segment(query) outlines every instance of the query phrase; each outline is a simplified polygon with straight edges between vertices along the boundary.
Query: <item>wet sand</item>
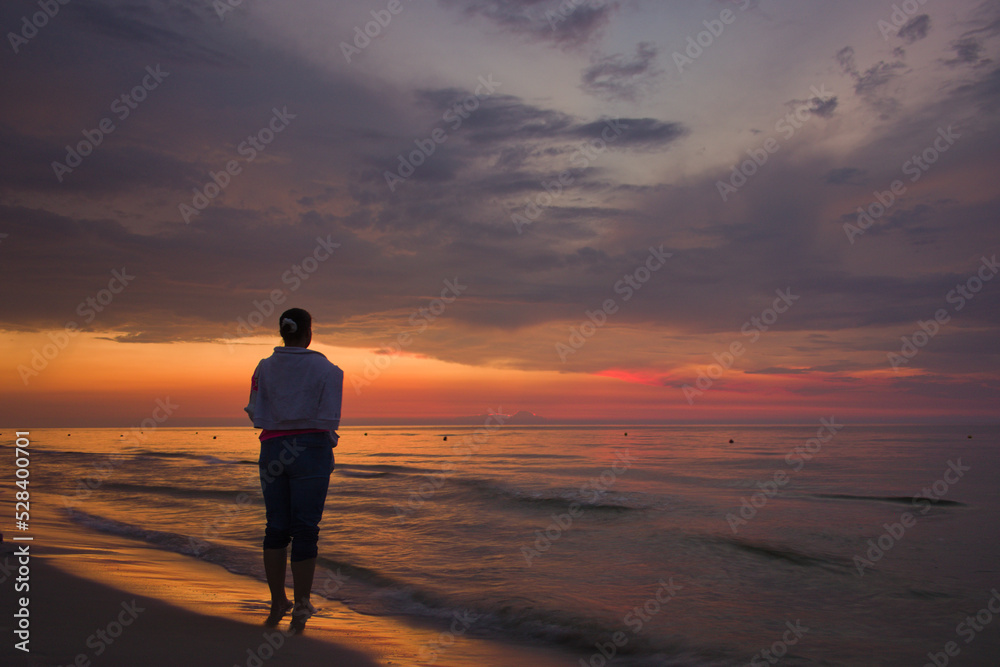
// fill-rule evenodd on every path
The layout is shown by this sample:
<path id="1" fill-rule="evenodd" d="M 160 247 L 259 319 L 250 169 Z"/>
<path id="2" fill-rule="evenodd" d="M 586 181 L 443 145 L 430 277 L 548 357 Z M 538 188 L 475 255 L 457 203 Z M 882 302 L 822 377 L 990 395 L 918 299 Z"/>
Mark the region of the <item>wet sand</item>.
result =
<path id="1" fill-rule="evenodd" d="M 85 529 L 63 518 L 60 510 L 33 512 L 33 543 L 4 542 L 0 564 L 17 571 L 16 545 L 30 544 L 30 654 L 16 649 L 14 612 L 20 595 L 14 589 L 16 573 L 0 582 L 0 663 L 7 665 L 69 665 L 226 666 L 329 665 L 366 667 L 380 665 L 446 665 L 454 667 L 524 665 L 551 667 L 576 664 L 571 656 L 540 647 L 513 645 L 475 637 L 447 635 L 448 623 L 398 617 L 364 616 L 339 602 L 313 595 L 317 611 L 302 636 L 287 635 L 288 617 L 275 630 L 262 626 L 269 606 L 266 584 L 251 577 L 238 575 L 203 560 L 149 546 L 140 541 Z"/>

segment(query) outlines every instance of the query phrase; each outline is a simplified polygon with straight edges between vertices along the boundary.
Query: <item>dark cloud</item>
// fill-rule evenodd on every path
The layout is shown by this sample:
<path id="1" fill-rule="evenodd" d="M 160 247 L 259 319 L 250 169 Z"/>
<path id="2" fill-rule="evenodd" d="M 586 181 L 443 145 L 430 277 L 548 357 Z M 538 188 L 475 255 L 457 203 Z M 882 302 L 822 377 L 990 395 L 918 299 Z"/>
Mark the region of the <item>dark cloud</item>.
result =
<path id="1" fill-rule="evenodd" d="M 955 52 L 955 57 L 944 61 L 948 65 L 952 67 L 962 65 L 978 65 L 990 63 L 992 61 L 982 56 L 985 50 L 984 46 L 977 38 L 969 36 L 955 41 L 950 45 L 950 49 Z"/>
<path id="2" fill-rule="evenodd" d="M 940 218 L 940 212 L 930 205 L 921 203 L 909 208 L 897 208 L 886 214 L 878 226 L 871 229 L 874 236 L 899 232 L 906 234 L 914 244 L 932 243 L 948 231 L 939 227 L 935 224 Z"/>
<path id="3" fill-rule="evenodd" d="M 282 289 L 297 300 L 313 302 L 327 326 L 374 312 L 388 312 L 421 306 L 421 295 L 440 292 L 440 283 L 454 271 L 464 279 L 469 273 L 446 261 L 427 280 L 417 276 L 418 259 L 393 256 L 375 244 L 363 240 L 334 217 L 305 213 L 292 228 L 261 224 L 262 219 L 228 217 L 224 211 L 207 211 L 205 222 L 151 235 L 133 232 L 116 222 L 98 219 L 74 219 L 34 209 L 0 207 L 0 218 L 19 254 L 4 263 L 4 276 L 29 275 L 42 262 L 72 261 L 70 287 L 51 293 L 53 283 L 47 277 L 28 289 L 15 289 L 12 282 L 5 279 L 0 319 L 26 327 L 61 326 L 69 319 L 87 325 L 77 312 L 78 303 L 107 285 L 112 270 L 123 270 L 136 278 L 93 322 L 93 330 L 125 331 L 126 340 L 152 342 L 219 339 L 236 336 L 237 319 L 257 309 L 253 302 L 266 302 L 272 289 Z M 322 241 L 342 244 L 303 280 L 294 272 Z M 370 289 L 384 290 L 385 300 L 376 306 L 368 293 Z M 334 308 L 322 306 L 324 294 L 339 292 Z M 37 300 L 36 290 L 50 293 L 44 300 Z M 389 287 L 393 283 L 407 286 L 402 289 Z"/>
<path id="4" fill-rule="evenodd" d="M 926 14 L 921 14 L 913 18 L 899 29 L 897 36 L 904 40 L 908 45 L 926 37 L 929 31 L 931 23 L 930 16 Z"/>
<path id="5" fill-rule="evenodd" d="M 83 138 L 82 134 L 61 136 L 57 139 L 47 140 L 17 133 L 13 128 L 0 126 L 0 142 L 9 158 L 0 168 L 0 191 L 17 189 L 23 192 L 54 193 L 73 193 L 95 198 L 143 187 L 176 188 L 199 184 L 204 180 L 204 172 L 167 154 L 146 147 L 125 145 L 108 140 L 107 145 L 99 146 L 68 172 L 54 169 L 53 163 L 67 164 L 67 146 L 77 147 Z"/>
<path id="6" fill-rule="evenodd" d="M 851 167 L 832 169 L 825 178 L 825 182 L 836 185 L 847 184 L 857 185 L 861 182 L 866 172 L 862 169 Z"/>
<path id="7" fill-rule="evenodd" d="M 0 143 L 7 157 L 0 169 L 0 315 L 7 329 L 60 326 L 119 269 L 135 270 L 136 280 L 90 327 L 126 342 L 212 340 L 234 335 L 237 318 L 249 315 L 315 247 L 318 237 L 342 244 L 294 293 L 294 300 L 315 312 L 324 341 L 369 348 L 408 327 L 408 317 L 440 293 L 444 279 L 456 279 L 470 287 L 411 348 L 416 353 L 463 363 L 583 371 L 658 364 L 676 348 L 714 344 L 710 336 L 740 338 L 740 326 L 774 303 L 776 289 L 790 288 L 802 298 L 772 329 L 788 346 L 749 365 L 762 375 L 848 372 L 891 349 L 901 331 L 932 315 L 949 291 L 975 268 L 968 258 L 1000 246 L 996 195 L 986 178 L 971 197 L 971 174 L 990 173 L 1000 149 L 995 114 L 984 113 L 927 177 L 852 247 L 841 229 L 874 189 L 888 188 L 904 159 L 925 149 L 936 125 L 995 107 L 1000 97 L 1000 71 L 975 70 L 948 96 L 915 110 L 912 118 L 891 117 L 869 140 L 825 156 L 813 132 L 836 132 L 838 123 L 812 123 L 786 142 L 728 203 L 720 200 L 715 183 L 730 170 L 671 179 L 675 143 L 689 136 L 689 125 L 641 110 L 619 120 L 565 106 L 504 92 L 483 99 L 457 128 L 442 118 L 450 106 L 469 97 L 468 82 L 418 90 L 364 73 L 317 68 L 290 50 L 247 38 L 228 21 L 202 23 L 197 5 L 123 5 L 120 17 L 105 2 L 89 13 L 68 13 L 0 76 L 11 94 L 1 101 Z M 106 113 L 108 103 L 161 49 L 181 52 L 173 77 L 61 187 L 48 166 L 64 145 Z M 553 30 L 544 16 L 557 2 L 455 1 L 450 5 L 533 39 L 566 45 L 593 38 L 613 8 L 582 4 Z M 265 124 L 272 106 L 285 104 L 298 116 L 291 126 L 188 226 L 179 219 L 176 208 L 233 156 L 241 139 Z M 661 245 L 674 256 L 623 306 L 614 321 L 565 367 L 553 353 L 553 344 L 606 298 Z M 640 45 L 635 55 L 593 60 L 584 81 L 623 100 L 631 77 L 652 77 L 656 47 Z M 858 67 L 850 47 L 837 56 L 857 95 L 877 106 L 892 98 L 902 63 Z M 919 357 L 929 367 L 974 365 L 986 347 L 987 335 L 966 350 L 949 342 L 959 331 L 957 323 Z M 387 188 L 383 173 L 440 126 L 449 136 L 394 193 Z M 961 314 L 961 325 L 995 334 L 1000 314 L 997 292 L 985 292 Z M 616 126 L 623 128 L 607 154 L 577 168 L 572 156 Z M 801 102 L 817 117 L 837 117 L 838 97 L 822 94 Z M 523 235 L 516 232 L 510 214 L 549 197 Z M 551 182 L 566 169 L 573 182 L 556 188 Z M 623 152 L 638 166 L 620 171 Z"/>
<path id="8" fill-rule="evenodd" d="M 983 8 L 982 15 L 972 22 L 978 26 L 968 30 L 952 41 L 949 47 L 955 54 L 954 58 L 944 60 L 945 64 L 954 67 L 962 65 L 970 65 L 974 67 L 986 67 L 994 61 L 986 55 L 987 50 L 985 42 L 1000 35 L 1000 13 L 995 5 L 988 3 Z"/>
<path id="9" fill-rule="evenodd" d="M 994 114 L 1000 107 L 1000 67 L 996 67 L 976 80 L 957 87 L 954 92 L 954 99 L 969 101 L 985 113 Z"/>
<path id="10" fill-rule="evenodd" d="M 889 84 L 898 74 L 899 70 L 906 68 L 905 64 L 898 62 L 889 63 L 882 61 L 866 70 L 863 74 L 856 76 L 856 85 L 855 90 L 859 95 L 866 96 L 873 96 L 879 91 Z"/>
<path id="11" fill-rule="evenodd" d="M 440 115 L 431 126 L 415 132 L 415 137 L 426 138 L 436 128 L 448 131 L 448 139 L 411 178 L 422 183 L 434 182 L 444 187 L 452 187 L 463 171 L 487 169 L 472 188 L 496 197 L 539 190 L 544 182 L 570 167 L 575 173 L 572 189 L 607 190 L 618 185 L 592 180 L 600 167 L 592 165 L 595 152 L 632 150 L 645 152 L 663 150 L 688 133 L 683 124 L 650 118 L 607 118 L 585 122 L 567 113 L 527 103 L 516 96 L 496 94 L 476 102 L 475 109 L 467 113 L 460 123 L 451 115 L 452 123 L 445 122 Z M 414 150 L 413 138 L 382 142 L 386 151 L 375 154 L 372 146 L 373 183 L 382 180 L 383 170 L 396 168 L 400 157 Z M 460 89 L 419 90 L 417 97 L 420 104 L 436 111 L 447 110 L 458 100 L 469 99 L 470 92 Z"/>
<path id="12" fill-rule="evenodd" d="M 686 135 L 688 130 L 681 124 L 674 122 L 664 122 L 650 118 L 619 118 L 596 121 L 574 128 L 572 134 L 587 139 L 597 139 L 617 135 L 615 140 L 609 142 L 610 146 L 644 147 L 649 148 L 663 147 Z"/>
<path id="13" fill-rule="evenodd" d="M 561 14 L 558 9 L 547 10 L 545 18 L 552 30 L 552 39 L 558 43 L 573 45 L 585 43 L 593 39 L 605 26 L 609 21 L 610 15 L 613 10 L 612 5 L 602 0 L 594 1 L 589 2 L 582 2 L 567 14 Z M 560 2 L 559 7 L 564 6 L 566 2 Z"/>
<path id="14" fill-rule="evenodd" d="M 854 89 L 856 94 L 878 111 L 883 119 L 887 119 L 900 108 L 900 101 L 887 92 L 888 86 L 900 76 L 900 71 L 906 69 L 906 65 L 900 61 L 891 62 L 881 61 L 861 72 L 856 64 L 854 48 L 848 46 L 837 52 L 835 58 L 844 73 L 854 80 L 855 84 Z"/>
<path id="15" fill-rule="evenodd" d="M 858 76 L 858 71 L 855 59 L 855 52 L 853 47 L 847 46 L 838 51 L 835 57 L 838 63 L 844 72 L 854 76 Z"/>
<path id="16" fill-rule="evenodd" d="M 809 369 L 798 369 L 779 367 L 770 367 L 757 370 L 748 370 L 743 372 L 749 374 L 780 375 L 799 375 L 807 373 Z"/>
<path id="17" fill-rule="evenodd" d="M 113 5 L 98 3 L 81 3 L 66 7 L 68 12 L 77 15 L 86 28 L 100 36 L 105 48 L 108 41 L 122 43 L 132 46 L 139 45 L 154 52 L 169 53 L 174 62 L 200 62 L 218 64 L 225 62 L 227 56 L 208 39 L 203 40 L 195 37 L 216 31 L 219 20 L 209 4 L 174 2 L 167 0 L 151 0 L 147 2 L 121 2 Z"/>
<path id="18" fill-rule="evenodd" d="M 610 100 L 619 100 L 634 101 L 644 90 L 648 89 L 660 72 L 654 68 L 657 52 L 656 46 L 648 42 L 642 42 L 637 45 L 635 57 L 627 58 L 623 53 L 598 59 L 582 73 L 582 88 L 589 93 Z"/>
<path id="19" fill-rule="evenodd" d="M 969 30 L 962 36 L 982 36 L 988 38 L 1000 35 L 1000 12 L 994 3 L 984 3 L 983 10 L 983 15 L 975 21 L 979 26 Z"/>
<path id="20" fill-rule="evenodd" d="M 503 29 L 540 41 L 548 41 L 560 45 L 574 47 L 592 41 L 608 23 L 618 3 L 601 0 L 463 0 L 440 0 L 445 6 L 457 8 L 469 15 L 485 17 Z"/>
<path id="21" fill-rule="evenodd" d="M 814 376 L 814 374 L 823 374 L 821 381 L 825 383 L 848 384 L 860 382 L 860 380 L 843 373 L 861 370 L 870 370 L 874 366 L 861 365 L 856 362 L 842 360 L 833 363 L 797 368 L 775 366 L 752 370 L 742 371 L 748 375 L 785 375 Z M 828 387 L 820 392 L 825 393 L 836 390 L 831 387 Z"/>
<path id="22" fill-rule="evenodd" d="M 826 118 L 828 118 L 832 116 L 838 104 L 838 99 L 834 96 L 825 99 L 813 98 L 813 106 L 810 111 L 815 115 Z"/>
<path id="23" fill-rule="evenodd" d="M 838 97 L 828 94 L 821 97 L 818 95 L 806 100 L 791 100 L 785 104 L 790 108 L 797 109 L 804 107 L 809 113 L 824 118 L 829 118 L 833 116 L 838 104 Z M 817 90 L 816 92 L 822 93 L 825 91 Z"/>

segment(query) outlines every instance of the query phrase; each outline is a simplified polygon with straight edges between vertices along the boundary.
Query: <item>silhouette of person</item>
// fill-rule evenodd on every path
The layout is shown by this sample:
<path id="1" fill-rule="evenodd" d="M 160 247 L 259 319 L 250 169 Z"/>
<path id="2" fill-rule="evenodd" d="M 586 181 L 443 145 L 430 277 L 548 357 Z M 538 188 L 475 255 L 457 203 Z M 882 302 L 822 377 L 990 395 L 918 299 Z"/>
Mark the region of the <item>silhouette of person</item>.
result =
<path id="1" fill-rule="evenodd" d="M 266 511 L 266 525 L 263 543 L 263 563 L 271 597 L 271 609 L 264 625 L 275 627 L 288 611 L 292 610 L 291 633 L 301 633 L 308 619 L 315 611 L 310 598 L 316 562 L 319 527 L 334 466 L 333 449 L 338 443 L 344 373 L 321 353 L 307 349 L 312 339 L 312 318 L 306 310 L 294 308 L 281 313 L 278 329 L 285 345 L 274 348 L 273 354 L 259 362 L 252 377 L 249 403 L 245 409 L 256 428 L 261 428 L 259 470 Z M 288 600 L 285 589 L 286 560 L 290 542 L 294 603 Z"/>

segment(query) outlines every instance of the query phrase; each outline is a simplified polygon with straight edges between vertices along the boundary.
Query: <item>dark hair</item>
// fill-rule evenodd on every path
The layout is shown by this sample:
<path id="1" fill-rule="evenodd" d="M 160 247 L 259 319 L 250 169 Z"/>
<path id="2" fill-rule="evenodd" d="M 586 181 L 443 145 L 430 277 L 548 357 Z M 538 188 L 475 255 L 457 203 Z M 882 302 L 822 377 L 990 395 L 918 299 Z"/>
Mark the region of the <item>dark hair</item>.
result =
<path id="1" fill-rule="evenodd" d="M 289 341 L 298 340 L 311 331 L 311 326 L 312 320 L 311 316 L 306 310 L 298 308 L 292 308 L 283 312 L 279 318 L 279 332 L 284 341 Z"/>

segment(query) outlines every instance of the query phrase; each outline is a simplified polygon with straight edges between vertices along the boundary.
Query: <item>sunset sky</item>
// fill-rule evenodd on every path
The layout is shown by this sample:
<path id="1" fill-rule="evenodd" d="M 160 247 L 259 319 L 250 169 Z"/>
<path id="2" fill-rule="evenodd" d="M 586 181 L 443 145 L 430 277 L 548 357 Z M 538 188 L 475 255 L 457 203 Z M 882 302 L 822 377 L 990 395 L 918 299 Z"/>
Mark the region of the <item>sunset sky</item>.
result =
<path id="1" fill-rule="evenodd" d="M 16 1 L 2 4 L 0 220 L 0 427 L 139 424 L 166 397 L 178 406 L 165 425 L 242 424 L 252 368 L 277 343 L 277 313 L 291 306 L 307 308 L 315 319 L 314 346 L 345 370 L 344 422 L 437 421 L 495 411 L 530 410 L 555 421 L 658 422 L 809 422 L 834 415 L 846 422 L 997 421 L 1000 413 L 1000 149 L 1000 5 L 991 1 L 592 0 L 264 0 Z"/>

